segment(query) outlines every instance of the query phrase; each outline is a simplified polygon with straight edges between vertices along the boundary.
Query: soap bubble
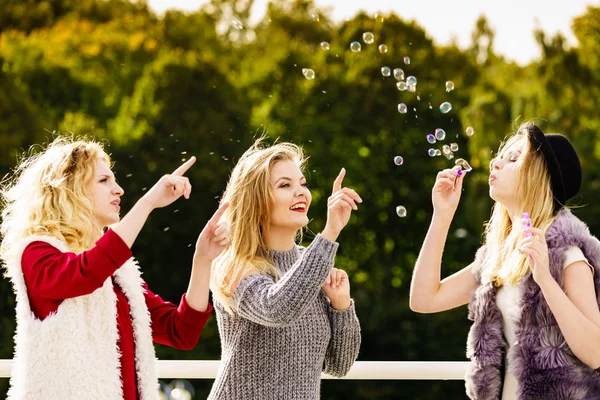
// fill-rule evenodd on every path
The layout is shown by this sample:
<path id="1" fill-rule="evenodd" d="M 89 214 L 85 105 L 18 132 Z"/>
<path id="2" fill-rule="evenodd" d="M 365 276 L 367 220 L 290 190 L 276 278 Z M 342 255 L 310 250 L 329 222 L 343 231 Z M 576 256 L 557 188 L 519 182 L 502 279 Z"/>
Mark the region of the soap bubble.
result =
<path id="1" fill-rule="evenodd" d="M 351 43 L 350 46 L 351 51 L 356 53 L 361 51 L 361 44 L 359 42 L 355 41 Z"/>
<path id="2" fill-rule="evenodd" d="M 435 131 L 435 138 L 440 141 L 445 139 L 446 135 L 446 133 L 443 129 L 439 128 L 438 127 Z"/>
<path id="3" fill-rule="evenodd" d="M 398 216 L 399 217 L 403 218 L 407 216 L 407 211 L 405 207 L 403 206 L 397 206 L 396 209 L 396 213 Z"/>
<path id="4" fill-rule="evenodd" d="M 432 148 L 431 147 L 428 151 L 428 155 L 431 157 L 435 157 L 437 152 L 437 150 Z"/>
<path id="5" fill-rule="evenodd" d="M 232 26 L 237 30 L 242 30 L 244 27 L 241 21 L 234 19 L 232 22 Z"/>
<path id="6" fill-rule="evenodd" d="M 474 128 L 470 126 L 468 128 L 467 126 L 465 133 L 466 131 L 467 136 L 473 136 L 474 134 Z"/>
<path id="7" fill-rule="evenodd" d="M 455 152 L 459 150 L 459 147 L 457 143 L 451 143 L 450 146 L 450 150 L 453 152 Z"/>
<path id="8" fill-rule="evenodd" d="M 312 20 L 315 22 L 319 22 L 320 20 L 319 15 L 315 13 L 314 12 L 311 16 Z"/>
<path id="9" fill-rule="evenodd" d="M 432 144 L 435 144 L 436 142 L 436 137 L 432 134 L 428 134 L 426 137 L 427 141 Z"/>
<path id="10" fill-rule="evenodd" d="M 406 104 L 402 103 L 401 103 L 399 104 L 398 105 L 398 112 L 402 114 L 406 114 L 407 112 L 407 108 Z"/>
<path id="11" fill-rule="evenodd" d="M 443 102 L 440 106 L 440 111 L 445 114 L 452 110 L 452 104 L 448 102 Z"/>
<path id="12" fill-rule="evenodd" d="M 330 50 L 330 44 L 328 42 L 324 41 L 320 43 L 320 47 L 324 50 Z"/>
<path id="13" fill-rule="evenodd" d="M 405 75 L 403 70 L 400 68 L 395 68 L 393 71 L 394 78 L 399 81 L 403 81 L 405 79 Z"/>
<path id="14" fill-rule="evenodd" d="M 408 86 L 413 85 L 417 86 L 417 78 L 413 76 L 409 76 L 408 78 L 407 76 L 406 82 Z"/>
<path id="15" fill-rule="evenodd" d="M 406 65 L 409 65 L 410 63 L 410 57 L 406 56 L 405 56 L 403 60 Z"/>
<path id="16" fill-rule="evenodd" d="M 406 83 L 403 81 L 399 81 L 401 82 L 397 82 L 396 87 L 397 85 L 398 90 L 403 91 L 405 91 L 407 88 Z"/>
<path id="17" fill-rule="evenodd" d="M 315 74 L 314 70 L 308 68 L 304 68 L 303 67 L 302 72 L 306 79 L 311 80 L 312 80 L 315 78 Z"/>
<path id="18" fill-rule="evenodd" d="M 381 72 L 384 77 L 389 77 L 391 74 L 391 69 L 389 67 L 385 66 L 381 68 Z"/>
<path id="19" fill-rule="evenodd" d="M 453 81 L 447 81 L 445 85 L 446 87 L 446 91 L 449 92 L 453 90 L 454 90 L 454 85 Z"/>
<path id="20" fill-rule="evenodd" d="M 403 163 L 403 157 L 399 156 L 396 156 L 394 159 L 394 163 L 398 166 L 402 165 Z"/>
<path id="21" fill-rule="evenodd" d="M 380 53 L 383 54 L 387 53 L 388 49 L 387 45 L 383 44 L 380 44 L 378 48 Z"/>
<path id="22" fill-rule="evenodd" d="M 467 161 L 461 158 L 459 158 L 455 161 L 455 165 L 457 165 L 461 167 L 464 171 L 468 172 L 472 171 L 473 168 L 471 167 Z"/>
<path id="23" fill-rule="evenodd" d="M 365 32 L 364 34 L 363 32 L 363 41 L 367 44 L 372 44 L 374 41 L 374 37 L 373 33 L 369 32 Z"/>

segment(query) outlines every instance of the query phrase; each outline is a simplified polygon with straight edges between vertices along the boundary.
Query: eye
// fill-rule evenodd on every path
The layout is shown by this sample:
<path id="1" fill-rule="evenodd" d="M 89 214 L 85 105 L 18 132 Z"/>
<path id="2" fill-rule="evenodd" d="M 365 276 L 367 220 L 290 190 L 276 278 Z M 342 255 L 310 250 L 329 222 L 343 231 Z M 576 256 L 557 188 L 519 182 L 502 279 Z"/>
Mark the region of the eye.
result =
<path id="1" fill-rule="evenodd" d="M 307 182 L 305 182 L 300 185 L 306 188 L 308 188 L 309 187 Z"/>
<path id="2" fill-rule="evenodd" d="M 289 187 L 289 184 L 287 183 L 283 183 L 280 187 L 280 188 Z"/>
<path id="3" fill-rule="evenodd" d="M 99 181 L 100 183 L 104 183 L 108 181 L 108 178 L 105 177 L 103 178 Z"/>

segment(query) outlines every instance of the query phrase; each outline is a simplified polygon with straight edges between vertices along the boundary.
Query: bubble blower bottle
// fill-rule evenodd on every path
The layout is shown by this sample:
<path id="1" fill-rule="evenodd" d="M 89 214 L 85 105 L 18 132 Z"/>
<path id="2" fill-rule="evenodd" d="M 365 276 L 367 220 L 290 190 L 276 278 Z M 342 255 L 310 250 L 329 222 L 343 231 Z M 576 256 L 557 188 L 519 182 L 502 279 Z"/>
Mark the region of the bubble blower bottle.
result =
<path id="1" fill-rule="evenodd" d="M 523 212 L 522 215 L 522 225 L 524 230 L 531 227 L 531 220 L 529 216 L 528 212 Z M 533 233 L 527 232 L 525 233 L 525 237 L 531 237 Z"/>

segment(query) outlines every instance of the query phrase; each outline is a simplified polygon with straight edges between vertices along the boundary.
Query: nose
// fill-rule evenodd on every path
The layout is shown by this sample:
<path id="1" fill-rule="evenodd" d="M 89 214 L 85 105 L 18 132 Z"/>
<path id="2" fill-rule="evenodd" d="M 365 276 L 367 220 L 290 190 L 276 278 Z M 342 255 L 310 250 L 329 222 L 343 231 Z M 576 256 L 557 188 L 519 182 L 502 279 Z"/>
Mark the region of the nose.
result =
<path id="1" fill-rule="evenodd" d="M 118 185 L 116 182 L 113 188 L 113 194 L 120 197 L 121 196 L 124 194 L 124 189 Z"/>

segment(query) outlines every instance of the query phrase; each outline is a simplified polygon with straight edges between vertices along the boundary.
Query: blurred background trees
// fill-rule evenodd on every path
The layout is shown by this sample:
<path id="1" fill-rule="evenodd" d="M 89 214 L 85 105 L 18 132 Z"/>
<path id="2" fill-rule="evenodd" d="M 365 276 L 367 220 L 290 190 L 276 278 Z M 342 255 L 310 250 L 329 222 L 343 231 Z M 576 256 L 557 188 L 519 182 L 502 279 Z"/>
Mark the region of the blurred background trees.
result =
<path id="1" fill-rule="evenodd" d="M 143 1 L 109 0 L 4 0 L 0 13 L 0 170 L 4 176 L 16 165 L 17 157 L 35 143 L 48 143 L 57 132 L 93 135 L 106 140 L 115 161 L 116 176 L 126 191 L 123 201 L 125 211 L 164 173 L 176 167 L 180 161 L 194 154 L 199 160 L 189 174 L 195 190 L 191 199 L 154 212 L 133 248 L 151 288 L 175 303 L 187 288 L 193 245 L 202 227 L 214 211 L 235 161 L 259 134 L 303 145 L 310 157 L 307 175 L 314 196 L 310 231 L 317 233 L 324 227 L 330 184 L 342 166 L 348 170 L 346 182 L 360 193 L 365 201 L 341 236 L 336 266 L 348 270 L 364 336 L 359 360 L 463 360 L 468 326 L 465 307 L 437 315 L 418 315 L 408 309 L 408 291 L 411 272 L 431 217 L 430 190 L 438 170 L 454 165 L 444 157 L 429 157 L 426 150 L 454 142 L 460 147 L 455 157 L 467 158 L 475 169 L 467 178 L 463 198 L 453 224 L 444 255 L 443 275 L 453 273 L 472 261 L 492 204 L 487 195 L 487 166 L 502 139 L 524 120 L 533 119 L 546 131 L 566 133 L 580 152 L 584 170 L 584 184 L 576 212 L 596 234 L 600 233 L 600 207 L 590 200 L 600 197 L 600 143 L 597 139 L 600 128 L 600 8 L 590 8 L 572 23 L 580 45 L 568 49 L 562 36 L 549 37 L 542 31 L 535 32 L 543 58 L 521 67 L 493 53 L 494 32 L 483 17 L 474 25 L 472 47 L 438 46 L 417 23 L 404 21 L 401 15 L 359 15 L 337 24 L 309 0 L 274 1 L 257 25 L 249 26 L 250 1 L 214 0 L 193 13 L 170 11 L 159 17 Z M 419 399 L 464 398 L 463 382 L 353 381 L 323 381 L 323 399 Z M 186 352 L 157 346 L 160 359 L 219 359 L 220 351 L 216 320 L 212 318 L 195 350 Z M 14 298 L 8 280 L 0 280 L 0 358 L 12 358 L 14 326 Z M 394 77 L 382 77 L 381 67 L 400 68 L 418 78 L 416 93 L 398 91 Z M 446 139 L 431 146 L 424 138 L 439 126 L 447 131 Z M 212 381 L 193 381 L 198 398 L 206 398 Z M 453 111 L 442 115 L 438 106 L 446 100 L 453 104 Z M 363 51 L 354 54 L 348 47 L 351 41 L 360 41 Z M 375 34 L 374 44 L 363 43 L 364 31 Z M 395 215 L 398 204 L 409 210 L 405 219 Z M 308 81 L 301 69 L 312 68 L 317 78 Z M 402 167 L 392 163 L 396 154 L 405 158 Z M 445 81 L 452 80 L 457 88 L 446 93 Z M 8 379 L 0 380 L 0 396 L 6 392 Z M 396 110 L 400 101 L 409 107 L 405 115 Z M 473 137 L 464 135 L 467 125 L 475 129 Z M 387 44 L 388 53 L 378 51 L 378 44 Z M 329 42 L 330 50 L 320 48 L 321 41 Z"/>

